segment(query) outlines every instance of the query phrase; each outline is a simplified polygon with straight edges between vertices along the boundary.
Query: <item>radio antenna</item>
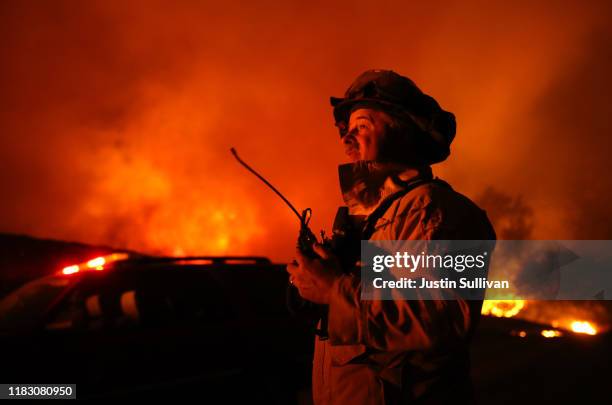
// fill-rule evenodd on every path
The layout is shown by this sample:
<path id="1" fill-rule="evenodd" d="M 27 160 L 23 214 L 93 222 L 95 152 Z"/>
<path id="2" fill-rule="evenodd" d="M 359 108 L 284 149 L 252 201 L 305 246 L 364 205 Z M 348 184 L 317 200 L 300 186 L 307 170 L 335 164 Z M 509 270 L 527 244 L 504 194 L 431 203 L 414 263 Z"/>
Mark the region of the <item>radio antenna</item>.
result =
<path id="1" fill-rule="evenodd" d="M 297 216 L 301 223 L 307 223 L 309 219 L 310 209 L 306 209 L 303 215 L 300 215 L 298 211 L 285 196 L 268 181 L 239 157 L 234 147 L 229 149 L 233 155 L 238 162 L 249 171 L 253 174 L 265 184 L 281 198 Z"/>

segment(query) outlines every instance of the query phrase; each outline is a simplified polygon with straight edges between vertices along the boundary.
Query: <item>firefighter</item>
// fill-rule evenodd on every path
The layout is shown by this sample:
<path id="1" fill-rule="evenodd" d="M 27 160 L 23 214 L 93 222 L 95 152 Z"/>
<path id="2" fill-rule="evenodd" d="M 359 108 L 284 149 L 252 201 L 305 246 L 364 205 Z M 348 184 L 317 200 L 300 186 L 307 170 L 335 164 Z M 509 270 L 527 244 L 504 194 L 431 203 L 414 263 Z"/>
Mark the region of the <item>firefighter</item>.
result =
<path id="1" fill-rule="evenodd" d="M 480 315 L 482 301 L 451 300 L 419 301 L 397 300 L 361 300 L 359 272 L 348 272 L 341 267 L 342 259 L 321 245 L 314 245 L 318 257 L 307 256 L 298 250 L 294 262 L 287 266 L 291 281 L 304 299 L 327 307 L 327 339 L 316 338 L 313 366 L 313 399 L 315 404 L 337 404 L 470 403 L 473 399 L 469 370 L 469 344 Z M 435 100 L 421 91 L 410 79 L 388 70 L 369 70 L 360 75 L 341 98 L 331 98 L 334 116 L 346 154 L 354 168 L 350 170 L 340 170 L 342 194 L 352 216 L 364 218 L 361 238 L 373 240 L 495 240 L 495 233 L 485 212 L 445 182 L 433 179 L 431 165 L 445 160 L 450 155 L 450 146 L 455 134 L 454 114 L 443 110 Z M 351 177 L 358 167 L 369 169 L 357 179 Z"/>

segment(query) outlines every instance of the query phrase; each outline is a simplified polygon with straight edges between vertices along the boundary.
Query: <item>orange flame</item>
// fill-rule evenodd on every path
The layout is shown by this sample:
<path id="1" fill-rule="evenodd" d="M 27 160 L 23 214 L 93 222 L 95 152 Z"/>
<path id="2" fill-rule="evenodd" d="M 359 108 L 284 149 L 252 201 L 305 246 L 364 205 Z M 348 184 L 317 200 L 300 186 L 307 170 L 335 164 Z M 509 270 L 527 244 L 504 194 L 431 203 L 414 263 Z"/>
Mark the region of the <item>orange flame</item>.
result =
<path id="1" fill-rule="evenodd" d="M 597 331 L 595 327 L 589 322 L 585 321 L 574 321 L 571 325 L 571 330 L 576 333 L 586 334 L 591 335 L 596 335 Z"/>
<path id="2" fill-rule="evenodd" d="M 182 178 L 172 166 L 157 165 L 145 157 L 136 156 L 128 160 L 111 150 L 100 152 L 110 169 L 103 173 L 97 183 L 93 184 L 79 217 L 84 216 L 98 225 L 88 230 L 92 243 L 101 242 L 147 253 L 177 256 L 203 254 L 209 255 L 238 254 L 248 254 L 259 237 L 265 235 L 262 216 L 258 209 L 238 187 L 224 184 L 213 176 L 201 185 L 193 185 L 192 177 Z M 233 194 L 227 193 L 226 188 L 232 189 Z"/>
<path id="3" fill-rule="evenodd" d="M 562 336 L 562 332 L 557 330 L 553 330 L 543 330 L 541 331 L 541 335 L 546 338 L 553 338 Z"/>
<path id="4" fill-rule="evenodd" d="M 491 315 L 497 317 L 504 317 L 508 318 L 516 315 L 524 308 L 525 304 L 525 300 L 485 300 L 482 307 L 481 314 L 486 315 Z"/>

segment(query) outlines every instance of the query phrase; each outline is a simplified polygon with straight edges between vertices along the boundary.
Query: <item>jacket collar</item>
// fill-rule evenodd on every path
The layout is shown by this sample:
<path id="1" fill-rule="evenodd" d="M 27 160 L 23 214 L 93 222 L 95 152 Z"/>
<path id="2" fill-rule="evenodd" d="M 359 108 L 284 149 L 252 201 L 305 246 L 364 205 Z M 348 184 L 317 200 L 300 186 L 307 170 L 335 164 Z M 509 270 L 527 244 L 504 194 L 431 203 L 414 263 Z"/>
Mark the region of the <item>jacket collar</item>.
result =
<path id="1" fill-rule="evenodd" d="M 349 210 L 350 215 L 368 216 L 387 198 L 406 188 L 407 184 L 421 177 L 432 177 L 432 172 L 430 167 L 415 168 L 402 165 L 369 161 L 360 161 L 339 165 L 339 172 L 340 186 L 343 199 Z"/>

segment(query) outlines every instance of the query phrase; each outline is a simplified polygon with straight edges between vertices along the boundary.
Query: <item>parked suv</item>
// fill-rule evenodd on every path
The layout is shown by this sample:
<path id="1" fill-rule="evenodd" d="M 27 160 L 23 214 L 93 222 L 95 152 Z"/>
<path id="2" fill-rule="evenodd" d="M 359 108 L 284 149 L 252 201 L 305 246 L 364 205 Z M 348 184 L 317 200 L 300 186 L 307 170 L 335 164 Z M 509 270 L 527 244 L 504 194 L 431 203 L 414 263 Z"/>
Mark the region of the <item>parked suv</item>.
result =
<path id="1" fill-rule="evenodd" d="M 93 259 L 86 263 L 67 267 L 58 273 L 28 283 L 0 301 L 0 356 L 2 363 L 0 380 L 9 383 L 77 383 L 77 397 L 84 398 L 197 396 L 203 400 L 223 397 L 225 402 L 240 401 L 276 403 L 292 403 L 301 389 L 307 389 L 310 370 L 312 334 L 308 324 L 291 316 L 285 306 L 287 276 L 283 266 L 260 257 L 130 257 L 111 255 Z"/>

